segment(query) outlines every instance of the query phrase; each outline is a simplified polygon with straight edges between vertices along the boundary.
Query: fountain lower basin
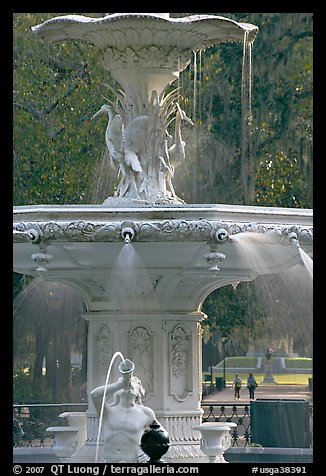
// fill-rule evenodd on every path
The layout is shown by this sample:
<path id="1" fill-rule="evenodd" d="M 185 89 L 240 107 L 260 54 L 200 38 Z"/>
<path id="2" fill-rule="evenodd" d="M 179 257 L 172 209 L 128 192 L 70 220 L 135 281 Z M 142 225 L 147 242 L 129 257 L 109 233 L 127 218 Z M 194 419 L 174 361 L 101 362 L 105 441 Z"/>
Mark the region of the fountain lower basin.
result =
<path id="1" fill-rule="evenodd" d="M 290 268 L 301 261 L 300 253 L 291 240 L 295 236 L 306 253 L 312 254 L 312 210 L 219 205 L 141 206 L 112 208 L 102 205 L 14 207 L 14 271 L 68 283 L 79 290 L 85 299 L 87 310 L 83 316 L 88 322 L 88 396 L 93 388 L 104 384 L 110 359 L 119 350 L 136 364 L 135 371 L 145 387 L 145 404 L 154 410 L 157 418 L 170 435 L 170 448 L 164 459 L 168 462 L 204 462 L 199 434 L 192 429 L 201 424 L 201 321 L 206 317 L 200 310 L 202 302 L 213 290 L 226 285 L 254 279 L 259 274 L 272 274 Z M 87 441 L 70 459 L 75 462 L 94 462 L 98 425 L 98 416 L 90 401 L 87 413 Z M 247 259 L 241 255 L 232 236 L 252 232 L 267 239 L 255 244 L 264 258 L 261 265 L 249 268 Z M 49 254 L 53 257 L 40 265 L 47 271 L 38 271 L 40 262 L 31 257 L 39 252 L 41 258 Z M 206 257 L 226 255 L 218 264 L 218 271 Z M 126 245 L 121 231 L 133 229 L 130 243 Z M 117 265 L 117 260 L 126 250 L 130 259 Z"/>

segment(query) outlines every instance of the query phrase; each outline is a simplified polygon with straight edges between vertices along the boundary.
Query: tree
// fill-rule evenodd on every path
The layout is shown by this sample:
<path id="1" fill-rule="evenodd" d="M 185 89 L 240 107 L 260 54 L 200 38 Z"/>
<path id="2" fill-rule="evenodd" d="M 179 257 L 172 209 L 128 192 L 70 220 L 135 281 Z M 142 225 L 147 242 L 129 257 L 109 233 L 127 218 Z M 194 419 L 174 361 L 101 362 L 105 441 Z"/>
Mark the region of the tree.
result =
<path id="1" fill-rule="evenodd" d="M 18 294 L 14 301 L 13 342 L 14 365 L 15 373 L 19 378 L 21 368 L 29 369 L 30 378 L 32 383 L 29 398 L 35 400 L 40 400 L 54 402 L 68 402 L 79 398 L 78 389 L 73 389 L 72 382 L 72 369 L 71 354 L 73 350 L 80 352 L 84 351 L 84 344 L 86 337 L 86 323 L 81 317 L 84 307 L 83 300 L 78 292 L 66 284 L 46 281 L 40 278 L 35 278 Z M 79 381 L 79 385 L 86 380 L 85 375 L 81 375 L 83 381 Z M 14 391 L 14 399 L 17 386 L 21 381 L 20 377 Z M 45 368 L 45 375 L 42 374 Z M 29 397 L 25 394 L 25 399 Z"/>
<path id="2" fill-rule="evenodd" d="M 93 183 L 97 176 L 98 168 L 101 163 L 104 147 L 103 125 L 91 121 L 92 116 L 104 101 L 102 95 L 109 93 L 103 81 L 107 79 L 96 60 L 96 52 L 89 45 L 66 42 L 45 44 L 31 32 L 31 27 L 55 15 L 49 14 L 24 13 L 14 15 L 14 74 L 13 78 L 14 98 L 13 103 L 14 119 L 13 150 L 14 166 L 14 205 L 49 203 L 55 204 L 87 202 L 92 194 Z M 103 145 L 98 139 L 103 135 Z M 107 196 L 111 190 L 106 190 Z"/>
<path id="3" fill-rule="evenodd" d="M 274 202 L 269 201 L 268 206 L 312 207 L 312 142 L 313 48 L 312 13 L 216 13 L 235 20 L 253 23 L 260 29 L 252 48 L 252 122 L 247 131 L 250 135 L 246 140 L 250 142 L 245 153 L 241 154 L 241 148 L 245 143 L 241 126 L 243 109 L 241 103 L 242 63 L 243 48 L 241 44 L 224 44 L 208 49 L 201 57 L 201 63 L 196 70 L 200 71 L 201 83 L 198 87 L 197 130 L 191 131 L 187 140 L 187 151 L 186 171 L 177 171 L 176 176 L 185 191 L 183 197 L 186 201 L 198 203 L 262 204 L 265 189 L 269 187 L 269 171 L 261 165 L 268 161 L 278 163 L 280 154 L 288 159 L 292 164 L 287 170 L 282 170 L 284 182 L 300 200 L 282 203 L 287 193 L 278 197 L 274 194 Z M 183 97 L 192 99 L 191 89 L 195 81 L 184 79 L 182 84 L 186 89 Z M 293 178 L 294 169 L 298 180 L 287 182 L 287 173 Z M 249 176 L 251 185 L 247 192 L 244 183 Z M 189 107 L 188 116 L 194 108 L 189 99 Z M 186 74 L 193 75 L 194 68 L 190 67 Z M 242 171 L 248 160 L 248 166 L 244 175 Z"/>

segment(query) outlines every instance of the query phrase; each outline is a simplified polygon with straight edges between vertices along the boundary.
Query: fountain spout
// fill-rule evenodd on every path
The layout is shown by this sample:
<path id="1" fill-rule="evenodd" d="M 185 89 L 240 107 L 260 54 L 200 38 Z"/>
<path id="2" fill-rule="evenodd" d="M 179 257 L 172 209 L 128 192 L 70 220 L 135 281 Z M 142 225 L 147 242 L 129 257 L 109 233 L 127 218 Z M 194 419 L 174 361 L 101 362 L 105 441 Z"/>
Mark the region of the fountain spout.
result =
<path id="1" fill-rule="evenodd" d="M 119 369 L 120 373 L 124 375 L 128 374 L 132 375 L 133 372 L 135 367 L 134 363 L 128 359 L 124 359 L 119 365 Z"/>
<path id="2" fill-rule="evenodd" d="M 223 228 L 219 228 L 216 232 L 215 234 L 215 238 L 217 242 L 222 243 L 228 240 L 229 236 L 229 232 L 227 230 Z"/>
<path id="3" fill-rule="evenodd" d="M 135 234 L 134 230 L 130 227 L 126 227 L 122 229 L 121 234 L 122 237 L 125 243 L 126 244 L 130 244 L 132 239 L 133 239 Z"/>
<path id="4" fill-rule="evenodd" d="M 294 245 L 298 247 L 299 249 L 300 245 L 298 239 L 298 237 L 296 233 L 294 232 L 290 232 L 288 235 L 288 239 L 289 243 Z"/>

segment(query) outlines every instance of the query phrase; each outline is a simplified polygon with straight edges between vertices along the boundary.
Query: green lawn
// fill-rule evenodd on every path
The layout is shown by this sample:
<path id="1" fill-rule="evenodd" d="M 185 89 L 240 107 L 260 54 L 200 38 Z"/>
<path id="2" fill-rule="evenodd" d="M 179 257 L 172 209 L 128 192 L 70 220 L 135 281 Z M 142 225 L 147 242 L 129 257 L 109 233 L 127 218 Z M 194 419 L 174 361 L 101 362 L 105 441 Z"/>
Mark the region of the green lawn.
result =
<path id="1" fill-rule="evenodd" d="M 237 357 L 226 357 L 226 361 L 225 363 L 226 367 L 249 368 L 255 368 L 257 364 L 257 357 L 235 356 Z M 285 357 L 285 364 L 287 368 L 312 368 L 312 358 L 300 357 Z M 223 360 L 213 367 L 223 368 Z M 272 360 L 280 358 L 278 357 L 272 357 Z"/>
<path id="2" fill-rule="evenodd" d="M 225 364 L 225 368 L 226 384 L 232 384 L 236 372 L 238 373 L 244 382 L 247 378 L 250 371 L 240 369 L 253 369 L 252 371 L 255 376 L 258 383 L 263 382 L 264 374 L 258 367 L 256 370 L 257 361 L 257 357 L 236 356 L 234 357 L 226 357 Z M 298 357 L 296 358 L 285 358 L 285 364 L 289 373 L 272 374 L 275 380 L 278 384 L 295 384 L 308 385 L 308 379 L 312 377 L 312 373 L 290 373 L 292 369 L 296 368 L 309 369 L 313 367 L 312 358 Z M 213 383 L 215 383 L 215 377 L 223 377 L 223 360 L 213 367 L 218 367 L 219 371 L 217 372 L 213 372 Z M 203 382 L 205 382 L 205 375 L 210 376 L 210 372 L 208 371 L 203 372 Z M 279 357 L 272 357 L 272 359 L 279 359 Z M 232 367 L 232 371 L 228 370 Z"/>
<path id="3" fill-rule="evenodd" d="M 244 368 L 242 367 L 248 368 L 252 367 L 255 368 L 257 363 L 257 358 L 255 357 L 245 357 L 237 356 L 235 357 L 226 357 L 226 361 L 225 363 L 226 367 L 231 367 Z M 216 367 L 222 368 L 223 366 L 223 360 L 216 365 Z"/>
<path id="4" fill-rule="evenodd" d="M 312 358 L 305 358 L 299 357 L 297 358 L 285 358 L 285 364 L 287 368 L 312 368 L 313 363 L 312 362 Z"/>

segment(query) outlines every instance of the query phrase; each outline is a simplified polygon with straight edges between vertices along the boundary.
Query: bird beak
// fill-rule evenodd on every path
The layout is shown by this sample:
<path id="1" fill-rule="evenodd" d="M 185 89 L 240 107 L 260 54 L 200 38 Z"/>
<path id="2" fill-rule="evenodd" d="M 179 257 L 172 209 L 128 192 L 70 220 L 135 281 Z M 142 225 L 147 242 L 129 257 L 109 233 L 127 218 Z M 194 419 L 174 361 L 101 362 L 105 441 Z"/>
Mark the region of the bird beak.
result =
<path id="1" fill-rule="evenodd" d="M 194 125 L 193 121 L 188 117 L 186 116 L 185 115 L 184 120 L 186 120 L 189 124 Z"/>
<path id="2" fill-rule="evenodd" d="M 101 108 L 99 111 L 95 113 L 92 117 L 92 119 L 96 119 L 97 117 L 103 113 L 103 111 Z"/>

